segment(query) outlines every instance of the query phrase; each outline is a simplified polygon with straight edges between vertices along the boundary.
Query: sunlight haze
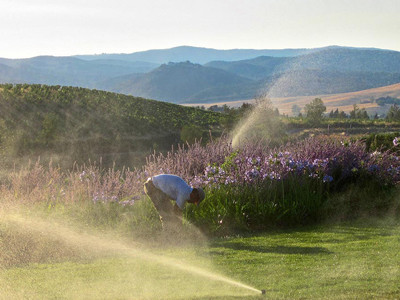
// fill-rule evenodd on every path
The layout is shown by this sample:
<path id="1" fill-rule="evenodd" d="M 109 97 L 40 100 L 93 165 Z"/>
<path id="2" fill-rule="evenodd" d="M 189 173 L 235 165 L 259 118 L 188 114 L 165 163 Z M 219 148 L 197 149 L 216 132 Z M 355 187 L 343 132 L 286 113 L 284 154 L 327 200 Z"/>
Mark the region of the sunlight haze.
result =
<path id="1" fill-rule="evenodd" d="M 382 48 L 400 51 L 400 42 L 398 35 L 400 28 L 400 2 L 396 0 L 374 1 L 370 0 L 342 1 L 295 0 L 289 1 L 265 0 L 253 0 L 249 1 L 231 0 L 210 1 L 210 0 L 195 1 L 173 0 L 169 1 L 151 0 L 80 1 L 38 0 L 3 0 L 0 4 L 0 38 L 2 42 L 0 57 L 19 58 L 46 55 L 62 56 L 80 54 L 121 53 L 129 53 L 151 49 L 158 49 L 186 45 L 222 49 L 243 48 L 266 49 L 299 48 L 309 48 L 333 45 Z"/>

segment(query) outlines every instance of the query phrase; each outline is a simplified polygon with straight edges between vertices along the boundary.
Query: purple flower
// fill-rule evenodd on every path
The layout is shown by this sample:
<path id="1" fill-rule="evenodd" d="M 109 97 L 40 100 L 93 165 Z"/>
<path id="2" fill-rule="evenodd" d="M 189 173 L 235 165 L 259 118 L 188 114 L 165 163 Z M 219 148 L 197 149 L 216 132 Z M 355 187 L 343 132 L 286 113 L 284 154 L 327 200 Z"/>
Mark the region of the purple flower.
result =
<path id="1" fill-rule="evenodd" d="M 325 175 L 323 178 L 323 182 L 328 182 L 328 183 L 333 181 L 333 177 L 329 175 Z"/>
<path id="2" fill-rule="evenodd" d="M 379 168 L 377 165 L 373 164 L 374 165 L 370 165 L 368 168 L 369 173 L 370 172 L 374 172 L 378 170 Z"/>
<path id="3" fill-rule="evenodd" d="M 134 205 L 135 201 L 136 200 L 130 199 L 132 200 L 127 200 L 119 202 L 122 206 L 130 206 Z"/>

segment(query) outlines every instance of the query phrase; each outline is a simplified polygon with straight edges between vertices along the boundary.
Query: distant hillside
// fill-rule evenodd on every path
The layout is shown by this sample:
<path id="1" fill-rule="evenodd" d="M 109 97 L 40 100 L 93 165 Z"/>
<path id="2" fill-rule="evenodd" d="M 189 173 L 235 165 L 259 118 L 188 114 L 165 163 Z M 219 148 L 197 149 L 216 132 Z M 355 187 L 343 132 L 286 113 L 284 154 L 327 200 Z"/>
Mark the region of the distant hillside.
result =
<path id="1" fill-rule="evenodd" d="M 381 115 L 386 113 L 390 105 L 381 106 L 375 101 L 382 97 L 387 97 L 400 98 L 400 83 L 392 85 L 386 86 L 354 92 L 325 95 L 318 95 L 297 97 L 277 98 L 273 99 L 274 104 L 278 107 L 280 111 L 291 115 L 291 109 L 294 103 L 303 108 L 308 103 L 313 99 L 317 97 L 322 99 L 327 108 L 328 112 L 333 109 L 337 108 L 348 113 L 353 109 L 353 105 L 356 104 L 360 108 L 365 108 L 370 115 L 377 113 Z"/>
<path id="2" fill-rule="evenodd" d="M 208 62 L 216 60 L 233 61 L 254 58 L 259 56 L 292 57 L 320 50 L 318 48 L 312 49 L 265 49 L 261 50 L 249 49 L 241 49 L 221 50 L 206 48 L 186 46 L 180 46 L 168 49 L 160 49 L 137 52 L 129 54 L 111 54 L 89 55 L 76 55 L 77 58 L 88 60 L 99 59 L 114 59 L 128 61 L 145 61 L 160 64 L 171 62 L 177 62 L 190 61 L 195 63 L 204 64 Z"/>
<path id="3" fill-rule="evenodd" d="M 126 76 L 113 79 L 113 84 L 106 88 L 116 92 L 177 103 L 213 102 L 246 99 L 250 99 L 262 94 L 266 94 L 270 97 L 280 97 L 303 96 L 319 94 L 331 94 L 363 90 L 376 87 L 389 85 L 400 82 L 400 73 L 366 72 L 347 72 L 324 70 L 309 70 L 309 69 L 289 71 L 282 73 L 273 74 L 263 80 L 253 80 L 219 69 L 188 63 L 171 63 L 167 65 L 163 65 L 149 73 L 138 76 Z"/>
<path id="4" fill-rule="evenodd" d="M 103 163 L 111 164 L 114 159 L 129 166 L 143 161 L 143 155 L 148 155 L 153 149 L 162 150 L 170 150 L 171 145 L 180 142 L 180 132 L 186 126 L 196 126 L 197 130 L 207 132 L 218 128 L 220 120 L 220 114 L 158 101 L 150 100 L 108 92 L 79 88 L 41 85 L 10 85 L 0 85 L 0 164 L 4 161 L 12 164 L 14 159 L 25 157 L 36 159 L 39 155 L 43 158 L 46 154 L 55 157 L 57 162 L 64 165 L 71 164 L 75 161 L 86 162 L 89 158 L 96 160 L 103 156 Z"/>
<path id="5" fill-rule="evenodd" d="M 264 56 L 251 59 L 231 62 L 223 61 L 213 61 L 206 64 L 206 66 L 222 69 L 237 74 L 237 75 L 253 79 L 263 79 L 273 75 L 302 70 L 311 70 L 330 71 L 349 72 L 400 73 L 400 52 L 383 50 L 356 49 L 352 48 L 333 47 L 329 47 L 315 52 L 295 57 L 272 57 Z"/>
<path id="6" fill-rule="evenodd" d="M 333 94 L 357 91 L 394 84 L 400 82 L 400 73 L 374 72 L 350 72 L 323 70 L 312 70 L 306 69 L 304 70 L 295 70 L 276 75 L 266 83 L 265 88 L 266 94 L 270 97 L 281 97 L 304 96 L 320 94 Z"/>
<path id="7" fill-rule="evenodd" d="M 298 57 L 289 62 L 285 67 L 291 70 L 301 70 L 305 69 L 350 72 L 375 72 L 396 73 L 400 73 L 400 52 L 394 51 L 344 48 L 330 48 Z"/>
<path id="8" fill-rule="evenodd" d="M 131 54 L 67 57 L 56 57 L 46 56 L 14 60 L 0 58 L 0 83 L 30 83 L 85 87 L 111 91 L 176 103 L 210 102 L 249 99 L 262 93 L 275 97 L 301 96 L 350 92 L 394 84 L 400 82 L 400 52 L 375 49 L 352 48 L 331 46 L 323 48 L 308 49 L 254 50 L 237 49 L 233 50 L 220 50 L 191 47 L 179 47 L 162 50 L 153 50 Z M 195 61 L 207 61 L 212 58 L 223 58 L 224 60 L 211 61 L 204 65 L 189 63 L 168 63 L 168 61 L 191 59 Z M 148 58 L 163 61 L 164 65 L 140 61 Z M 258 57 L 248 58 L 253 55 L 263 55 Z M 245 59 L 229 61 L 240 57 Z"/>
<path id="9" fill-rule="evenodd" d="M 312 53 L 295 57 L 278 58 L 274 57 L 259 57 L 254 59 L 231 62 L 214 61 L 205 65 L 221 69 L 249 79 L 264 80 L 264 91 L 271 97 L 307 96 L 307 95 L 340 93 L 356 91 L 394 84 L 400 82 L 400 52 L 365 49 L 355 49 L 336 47 L 331 47 Z"/>
<path id="10" fill-rule="evenodd" d="M 178 103 L 199 100 L 206 94 L 214 99 L 220 97 L 238 99 L 242 97 L 251 97 L 255 96 L 255 90 L 248 90 L 248 86 L 254 86 L 255 82 L 253 81 L 219 69 L 206 67 L 188 62 L 174 63 L 164 64 L 158 68 L 142 76 L 128 76 L 120 78 L 120 82 L 116 82 L 111 89 L 120 93 L 136 95 L 154 99 Z"/>
<path id="11" fill-rule="evenodd" d="M 87 61 L 72 57 L 39 56 L 27 59 L 4 59 L 0 58 L 0 83 L 31 83 L 57 85 L 66 85 L 95 88 L 96 87 L 100 88 L 97 83 L 103 81 L 119 76 L 135 73 L 140 73 L 147 72 L 159 65 L 145 62 L 128 62 L 113 60 L 99 60 Z"/>
<path id="12" fill-rule="evenodd" d="M 293 58 L 287 57 L 281 57 L 261 56 L 256 58 L 231 62 L 223 61 L 213 61 L 206 64 L 204 66 L 218 68 L 250 79 L 257 80 L 265 79 L 272 75 L 283 71 L 283 67 L 287 64 L 293 60 Z"/>
<path id="13" fill-rule="evenodd" d="M 380 99 L 384 98 L 395 99 L 400 99 L 400 83 L 396 84 L 370 89 L 347 93 L 329 94 L 318 94 L 306 96 L 282 97 L 271 98 L 274 105 L 282 113 L 291 115 L 293 105 L 296 104 L 302 108 L 316 98 L 321 98 L 327 108 L 328 112 L 337 108 L 348 113 L 353 109 L 353 105 L 355 104 L 360 108 L 365 108 L 370 115 L 377 113 L 381 115 L 386 113 L 392 103 L 389 103 L 382 106 Z M 246 100 L 244 101 L 233 101 L 209 103 L 194 103 L 190 105 L 199 106 L 203 105 L 207 107 L 214 105 L 219 105 L 221 106 L 225 104 L 229 106 L 236 107 L 241 106 L 243 102 L 252 103 L 256 100 Z"/>

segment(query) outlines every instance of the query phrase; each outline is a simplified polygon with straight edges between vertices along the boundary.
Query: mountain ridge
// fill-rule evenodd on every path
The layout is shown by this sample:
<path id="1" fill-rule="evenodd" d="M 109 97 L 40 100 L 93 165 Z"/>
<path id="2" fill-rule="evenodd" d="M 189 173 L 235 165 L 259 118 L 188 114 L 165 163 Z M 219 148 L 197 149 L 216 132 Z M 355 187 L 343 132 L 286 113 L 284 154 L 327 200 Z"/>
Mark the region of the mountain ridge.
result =
<path id="1" fill-rule="evenodd" d="M 87 60 L 74 56 L 61 57 L 51 56 L 41 56 L 28 59 L 8 59 L 0 58 L 0 83 L 27 83 L 85 87 L 124 93 L 177 103 L 207 101 L 222 101 L 246 99 L 268 92 L 274 96 L 296 96 L 316 94 L 347 92 L 388 85 L 400 82 L 400 52 L 370 48 L 355 48 L 335 46 L 309 49 L 287 49 L 270 51 L 285 51 L 291 55 L 286 57 L 260 56 L 233 61 L 211 61 L 203 65 L 186 60 L 183 55 L 178 59 L 183 62 L 160 64 L 142 61 L 125 61 L 123 55 L 117 59 L 107 56 L 92 56 L 93 60 Z M 243 55 L 247 56 L 261 53 L 259 52 L 248 52 L 244 49 L 223 50 L 184 46 L 163 50 L 148 50 L 140 54 L 164 53 L 164 59 L 170 58 L 171 53 L 175 55 L 188 51 L 197 55 L 204 54 L 203 59 L 209 58 L 203 51 L 209 53 Z"/>
<path id="2" fill-rule="evenodd" d="M 230 87 L 234 86 L 238 87 L 246 84 L 250 84 L 252 80 L 218 69 L 206 67 L 199 64 L 195 64 L 188 62 L 174 63 L 164 64 L 149 73 L 137 77 L 127 83 L 122 82 L 119 86 L 112 88 L 112 90 L 120 93 L 136 95 L 143 97 L 148 97 L 163 101 L 179 103 L 192 99 L 193 95 L 207 89 L 224 86 Z"/>
<path id="3" fill-rule="evenodd" d="M 90 55 L 77 55 L 73 56 L 76 57 L 87 60 L 98 59 L 119 59 L 123 58 L 128 61 L 146 61 L 160 64 L 170 62 L 180 62 L 189 60 L 194 63 L 204 64 L 214 60 L 233 61 L 254 58 L 260 56 L 285 57 L 293 57 L 327 49 L 347 48 L 352 49 L 375 49 L 383 51 L 391 51 L 389 50 L 374 48 L 362 48 L 339 46 L 330 46 L 315 48 L 296 48 L 274 49 L 219 49 L 190 46 L 178 46 L 176 47 L 161 49 L 154 49 L 129 53 L 117 53 Z"/>

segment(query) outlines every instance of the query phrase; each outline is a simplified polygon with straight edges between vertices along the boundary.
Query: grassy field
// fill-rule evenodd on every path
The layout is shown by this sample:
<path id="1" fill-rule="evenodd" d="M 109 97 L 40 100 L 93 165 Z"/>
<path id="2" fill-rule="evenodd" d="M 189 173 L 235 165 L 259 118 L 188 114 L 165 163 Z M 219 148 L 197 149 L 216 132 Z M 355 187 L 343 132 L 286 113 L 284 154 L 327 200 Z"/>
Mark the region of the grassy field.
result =
<path id="1" fill-rule="evenodd" d="M 18 264 L 0 269 L 0 299 L 266 299 L 364 299 L 368 298 L 395 299 L 400 298 L 400 224 L 395 221 L 354 221 L 350 223 L 304 228 L 296 230 L 280 230 L 242 236 L 208 239 L 197 238 L 191 242 L 179 240 L 170 235 L 148 245 L 127 241 L 105 233 L 89 233 L 84 230 L 34 217 L 9 214 L 1 217 L 2 236 L 16 228 L 25 234 L 33 235 L 44 244 L 53 246 L 62 252 L 69 248 L 57 262 Z M 44 248 L 38 247 L 32 251 L 50 251 Z M 266 296 L 261 296 L 260 289 L 266 289 Z M 240 287 L 240 282 L 250 287 Z"/>
<path id="2" fill-rule="evenodd" d="M 400 84 L 395 84 L 387 86 L 353 92 L 332 94 L 290 97 L 275 98 L 271 98 L 275 106 L 279 109 L 280 113 L 292 115 L 292 109 L 293 103 L 303 107 L 313 99 L 316 98 L 321 98 L 326 106 L 328 112 L 337 108 L 341 111 L 348 113 L 353 109 L 353 104 L 357 104 L 360 109 L 364 108 L 372 115 L 376 112 L 380 114 L 384 113 L 388 110 L 389 106 L 380 107 L 377 103 L 373 101 L 371 103 L 371 99 L 376 99 L 387 96 L 398 97 L 400 96 Z M 254 103 L 255 99 L 242 99 L 244 100 L 211 103 L 203 103 L 185 104 L 188 106 L 203 106 L 207 108 L 214 105 L 218 105 L 221 106 L 225 104 L 231 107 L 238 107 L 242 105 L 242 103 Z"/>

